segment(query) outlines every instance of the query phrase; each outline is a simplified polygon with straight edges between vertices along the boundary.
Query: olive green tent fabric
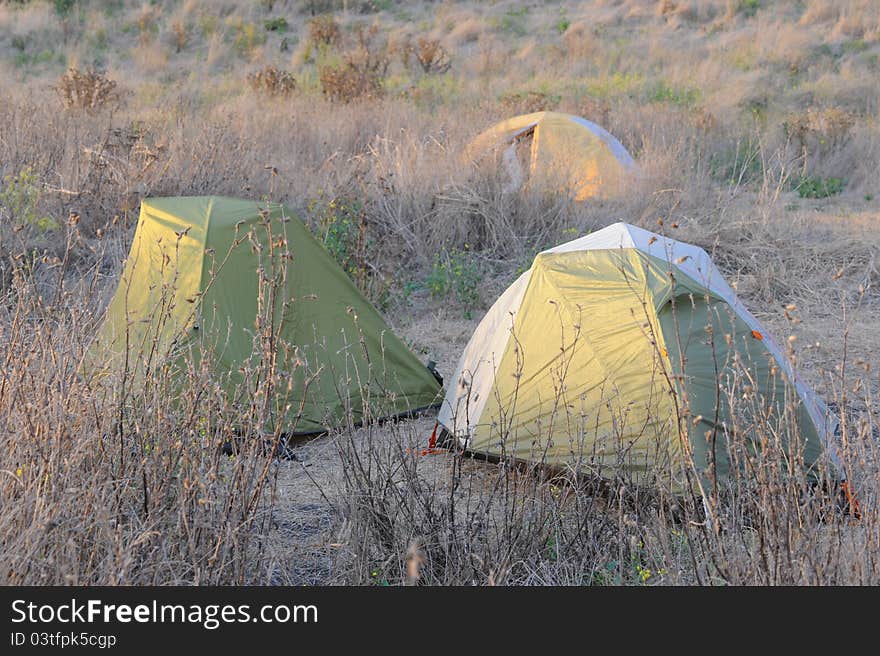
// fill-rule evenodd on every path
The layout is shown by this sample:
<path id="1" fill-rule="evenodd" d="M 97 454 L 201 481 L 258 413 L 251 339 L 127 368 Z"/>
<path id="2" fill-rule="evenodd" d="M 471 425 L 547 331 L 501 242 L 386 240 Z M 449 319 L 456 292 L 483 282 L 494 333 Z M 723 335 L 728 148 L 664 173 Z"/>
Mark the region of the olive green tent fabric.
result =
<path id="1" fill-rule="evenodd" d="M 811 466 L 819 459 L 822 449 L 817 429 L 792 385 L 788 382 L 765 345 L 762 333 L 752 331 L 728 304 L 722 300 L 688 292 L 669 300 L 659 311 L 659 322 L 669 356 L 669 362 L 682 397 L 680 403 L 688 409 L 688 429 L 694 464 L 701 470 L 715 469 L 720 477 L 728 475 L 731 463 L 724 427 L 737 425 L 738 431 L 747 437 L 774 435 L 780 437 L 776 446 L 791 455 L 799 453 L 804 465 Z"/>
<path id="2" fill-rule="evenodd" d="M 88 359 L 88 368 L 104 373 L 125 368 L 132 377 L 148 375 L 159 366 L 176 366 L 183 377 L 184 362 L 206 363 L 230 396 L 258 370 L 265 371 L 270 357 L 286 385 L 274 385 L 271 412 L 285 432 L 308 433 L 323 431 L 351 414 L 355 421 L 396 415 L 435 404 L 441 388 L 436 379 L 395 334 L 338 265 L 291 211 L 280 205 L 217 197 L 185 197 L 145 199 L 128 260 Z"/>
<path id="3" fill-rule="evenodd" d="M 686 487 L 691 473 L 727 475 L 735 460 L 770 436 L 770 448 L 782 450 L 807 466 L 815 463 L 831 439 L 836 419 L 804 384 L 758 321 L 743 307 L 703 250 L 620 223 L 593 234 L 544 252 L 489 311 L 463 354 L 441 407 L 439 422 L 470 451 L 610 475 L 627 472 L 637 478 L 660 477 L 679 489 Z"/>

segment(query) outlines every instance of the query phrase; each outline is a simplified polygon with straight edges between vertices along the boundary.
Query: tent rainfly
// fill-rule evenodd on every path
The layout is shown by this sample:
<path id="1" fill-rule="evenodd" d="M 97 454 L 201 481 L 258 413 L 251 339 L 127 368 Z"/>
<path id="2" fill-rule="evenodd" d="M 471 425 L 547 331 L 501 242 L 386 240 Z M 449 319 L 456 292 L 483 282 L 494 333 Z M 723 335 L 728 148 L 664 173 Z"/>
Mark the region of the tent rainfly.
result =
<path id="1" fill-rule="evenodd" d="M 496 124 L 477 136 L 466 148 L 467 161 L 476 161 L 493 151 L 499 153 L 508 178 L 507 191 L 514 191 L 525 184 L 527 171 L 528 185 L 571 192 L 578 202 L 619 192 L 623 183 L 637 169 L 634 160 L 621 143 L 611 134 L 595 123 L 574 115 L 545 111 L 513 117 Z"/>
<path id="2" fill-rule="evenodd" d="M 722 478 L 732 466 L 726 438 L 736 427 L 740 435 L 755 435 L 755 423 L 768 423 L 787 449 L 796 441 L 807 466 L 815 463 L 824 448 L 837 464 L 833 441 L 838 420 L 794 371 L 788 359 L 757 319 L 743 306 L 704 250 L 624 223 L 619 223 L 538 254 L 533 263 L 497 300 L 476 329 L 459 362 L 441 407 L 438 423 L 465 448 L 473 452 L 608 473 L 660 474 L 680 489 L 687 487 L 688 453 L 701 475 L 711 470 Z"/>
<path id="3" fill-rule="evenodd" d="M 441 388 L 436 378 L 401 341 L 302 222 L 282 205 L 218 197 L 180 197 L 144 199 L 132 246 L 115 293 L 88 356 L 85 369 L 100 376 L 125 366 L 133 377 L 150 375 L 163 365 L 172 366 L 181 379 L 186 355 L 203 364 L 207 358 L 218 381 L 230 397 L 259 363 L 269 340 L 285 385 L 274 385 L 271 412 L 286 433 L 304 434 L 322 432 L 351 413 L 356 421 L 406 413 L 435 404 Z"/>

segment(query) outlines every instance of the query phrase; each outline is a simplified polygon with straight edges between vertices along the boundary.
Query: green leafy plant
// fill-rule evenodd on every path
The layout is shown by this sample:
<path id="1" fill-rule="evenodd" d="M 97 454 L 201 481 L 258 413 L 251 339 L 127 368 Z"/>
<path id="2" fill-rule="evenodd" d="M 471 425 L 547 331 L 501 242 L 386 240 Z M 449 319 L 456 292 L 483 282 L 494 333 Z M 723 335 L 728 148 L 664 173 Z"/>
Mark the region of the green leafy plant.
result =
<path id="1" fill-rule="evenodd" d="M 824 198 L 840 194 L 845 186 L 845 179 L 834 177 L 826 178 L 807 176 L 803 176 L 797 183 L 796 188 L 801 198 Z"/>
<path id="2" fill-rule="evenodd" d="M 33 226 L 43 233 L 53 230 L 59 226 L 58 222 L 42 213 L 39 208 L 42 192 L 37 174 L 29 167 L 25 167 L 17 173 L 7 174 L 3 179 L 3 189 L 0 193 L 0 209 L 5 210 L 12 222 L 20 225 Z"/>
<path id="3" fill-rule="evenodd" d="M 616 72 L 607 77 L 600 77 L 587 81 L 585 85 L 585 90 L 587 94 L 599 100 L 615 98 L 623 96 L 635 96 L 637 92 L 641 89 L 645 81 L 644 76 L 637 72 L 632 72 L 624 73 Z"/>
<path id="4" fill-rule="evenodd" d="M 278 17 L 273 19 L 268 19 L 264 21 L 264 26 L 267 31 L 276 32 L 287 32 L 289 28 L 286 18 L 282 17 Z"/>
<path id="5" fill-rule="evenodd" d="M 53 0 L 53 6 L 56 14 L 62 17 L 66 17 L 72 10 L 76 4 L 76 0 Z"/>
<path id="6" fill-rule="evenodd" d="M 376 285 L 375 269 L 370 262 L 370 254 L 375 247 L 374 241 L 369 238 L 366 214 L 362 201 L 340 198 L 329 199 L 319 198 L 309 203 L 308 210 L 313 228 L 324 247 L 362 291 L 375 302 L 381 301 L 386 289 L 381 285 Z"/>
<path id="7" fill-rule="evenodd" d="M 629 584 L 644 585 L 652 585 L 663 579 L 668 574 L 665 568 L 652 569 L 643 562 L 649 557 L 643 542 L 631 539 L 628 558 L 621 560 L 614 559 L 607 562 L 593 572 L 589 580 L 589 585 L 605 586 L 610 585 L 625 585 Z"/>
<path id="8" fill-rule="evenodd" d="M 405 281 L 400 288 L 400 300 L 403 306 L 409 306 L 412 301 L 412 295 L 423 288 L 421 281 L 409 279 Z"/>
<path id="9" fill-rule="evenodd" d="M 563 34 L 567 31 L 571 24 L 571 21 L 567 18 L 564 8 L 560 10 L 560 15 L 556 23 L 556 30 L 559 34 Z"/>
<path id="10" fill-rule="evenodd" d="M 244 22 L 240 22 L 232 26 L 234 29 L 234 48 L 239 55 L 243 57 L 249 57 L 257 47 L 263 45 L 266 41 L 266 35 L 258 30 L 258 26 L 254 23 Z"/>
<path id="11" fill-rule="evenodd" d="M 661 80 L 649 91 L 648 100 L 652 102 L 663 102 L 670 103 L 685 108 L 695 105 L 699 98 L 699 92 L 695 89 L 672 86 L 665 81 Z"/>
<path id="12" fill-rule="evenodd" d="M 382 587 L 386 587 L 390 586 L 390 584 L 386 577 L 382 576 L 379 568 L 375 567 L 370 569 L 370 575 L 369 584 L 372 585 Z"/>
<path id="13" fill-rule="evenodd" d="M 740 0 L 739 6 L 739 10 L 744 16 L 749 17 L 754 17 L 761 5 L 760 0 Z"/>
<path id="14" fill-rule="evenodd" d="M 363 0 L 360 4 L 360 10 L 361 14 L 376 13 L 383 11 L 389 11 L 393 5 L 393 0 Z"/>
<path id="15" fill-rule="evenodd" d="M 528 29 L 525 22 L 525 18 L 529 10 L 527 6 L 516 9 L 510 8 L 500 17 L 492 19 L 490 23 L 496 31 L 513 35 L 513 36 L 522 37 L 528 33 Z"/>
<path id="16" fill-rule="evenodd" d="M 747 185 L 762 179 L 764 172 L 764 167 L 760 151 L 760 147 L 756 140 L 750 138 L 743 142 L 739 142 L 714 154 L 711 159 L 711 170 L 714 178 L 729 185 Z"/>
<path id="17" fill-rule="evenodd" d="M 472 318 L 472 312 L 479 300 L 478 285 L 482 278 L 479 268 L 472 254 L 466 247 L 464 251 L 458 249 L 444 250 L 436 255 L 431 271 L 425 280 L 425 286 L 434 298 L 442 298 L 452 294 L 463 308 L 466 319 Z"/>

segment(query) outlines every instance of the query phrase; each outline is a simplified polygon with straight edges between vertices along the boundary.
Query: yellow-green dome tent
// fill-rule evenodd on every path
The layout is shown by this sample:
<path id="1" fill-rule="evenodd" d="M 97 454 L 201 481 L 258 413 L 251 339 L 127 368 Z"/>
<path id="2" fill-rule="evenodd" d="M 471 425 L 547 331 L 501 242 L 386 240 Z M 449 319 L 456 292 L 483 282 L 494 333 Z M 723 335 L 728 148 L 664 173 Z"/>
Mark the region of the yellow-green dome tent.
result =
<path id="1" fill-rule="evenodd" d="M 837 463 L 833 437 L 838 420 L 800 377 L 761 323 L 744 307 L 704 250 L 624 223 L 617 224 L 546 251 L 497 300 L 476 329 L 451 378 L 439 415 L 439 424 L 465 448 L 473 452 L 608 474 L 659 475 L 684 488 L 691 461 L 701 473 L 711 468 L 721 477 L 732 467 L 728 440 L 736 431 L 739 439 L 757 440 L 759 434 L 775 436 L 770 448 L 789 449 L 797 439 L 800 452 L 789 451 L 809 467 L 825 449 Z"/>
<path id="2" fill-rule="evenodd" d="M 535 187 L 571 192 L 578 201 L 619 193 L 626 181 L 637 168 L 632 157 L 616 138 L 600 126 L 581 117 L 562 113 L 543 111 L 509 118 L 494 125 L 476 137 L 467 147 L 465 154 L 467 161 L 476 161 L 490 153 L 498 154 L 508 179 L 507 186 L 510 191 L 526 184 Z"/>
<path id="3" fill-rule="evenodd" d="M 283 432 L 302 434 L 320 432 L 352 415 L 355 421 L 401 414 L 435 404 L 441 388 L 436 378 L 401 341 L 302 222 L 282 205 L 218 197 L 182 197 L 144 199 L 132 247 L 116 290 L 87 360 L 87 370 L 103 374 L 126 367 L 131 376 L 149 375 L 161 365 L 179 366 L 186 355 L 203 362 L 208 357 L 212 372 L 231 396 L 268 348 L 277 359 L 275 368 L 286 381 L 273 400 L 272 416 L 279 418 Z"/>

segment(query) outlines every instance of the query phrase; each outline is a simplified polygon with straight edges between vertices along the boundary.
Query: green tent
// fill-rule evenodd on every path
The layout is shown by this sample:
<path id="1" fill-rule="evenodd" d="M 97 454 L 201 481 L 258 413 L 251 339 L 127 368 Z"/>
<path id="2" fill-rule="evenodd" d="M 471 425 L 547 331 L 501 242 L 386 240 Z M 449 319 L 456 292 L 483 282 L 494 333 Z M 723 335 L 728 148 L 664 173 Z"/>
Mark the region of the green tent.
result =
<path id="1" fill-rule="evenodd" d="M 639 479 L 649 474 L 670 479 L 677 488 L 685 487 L 691 463 L 700 471 L 727 475 L 737 454 L 730 451 L 730 437 L 757 441 L 771 433 L 777 440 L 768 446 L 792 452 L 794 442 L 806 466 L 815 463 L 825 448 L 836 462 L 833 437 L 838 420 L 804 382 L 761 323 L 743 306 L 704 250 L 624 223 L 620 223 L 538 254 L 532 266 L 502 294 L 478 326 L 460 360 L 439 413 L 439 424 L 470 451 L 608 474 L 627 472 Z"/>
<path id="2" fill-rule="evenodd" d="M 271 415 L 281 420 L 283 432 L 301 434 L 320 432 L 344 420 L 350 412 L 356 422 L 408 413 L 435 404 L 441 387 L 436 378 L 389 328 L 383 319 L 300 220 L 282 205 L 218 197 L 181 197 L 144 199 L 130 255 L 86 363 L 89 371 L 107 373 L 124 368 L 134 377 L 149 375 L 161 366 L 172 366 L 182 380 L 187 363 L 206 364 L 230 398 L 243 382 L 251 383 L 254 370 L 266 371 L 268 357 L 274 359 L 273 371 L 279 374 L 270 399 Z"/>

